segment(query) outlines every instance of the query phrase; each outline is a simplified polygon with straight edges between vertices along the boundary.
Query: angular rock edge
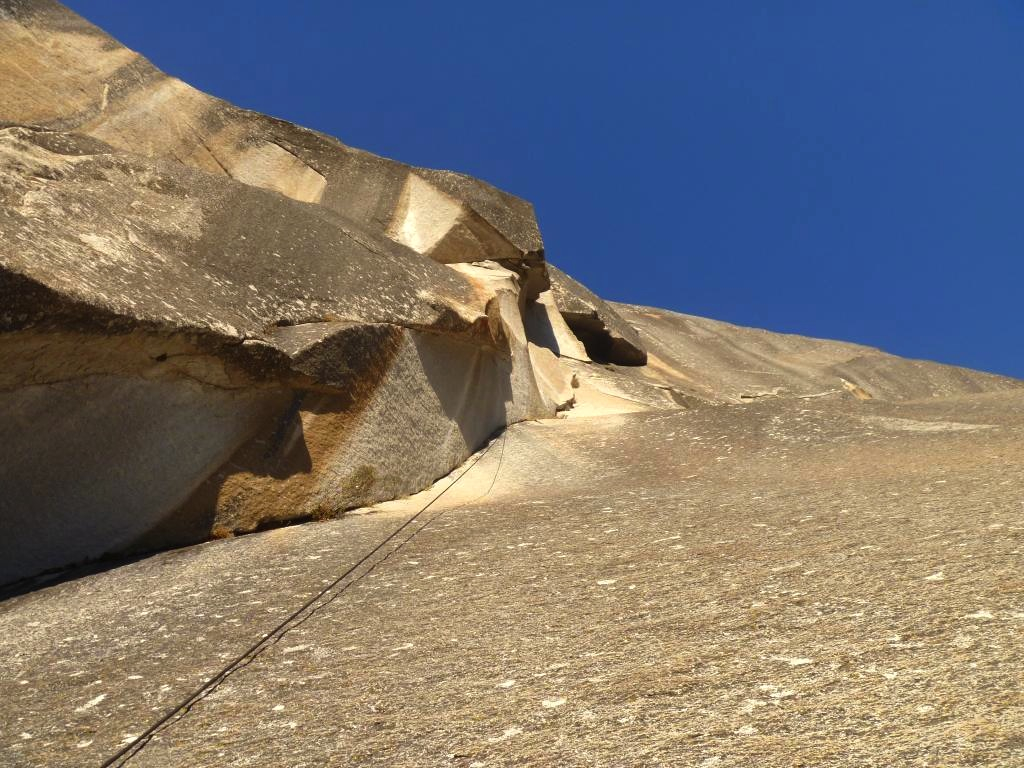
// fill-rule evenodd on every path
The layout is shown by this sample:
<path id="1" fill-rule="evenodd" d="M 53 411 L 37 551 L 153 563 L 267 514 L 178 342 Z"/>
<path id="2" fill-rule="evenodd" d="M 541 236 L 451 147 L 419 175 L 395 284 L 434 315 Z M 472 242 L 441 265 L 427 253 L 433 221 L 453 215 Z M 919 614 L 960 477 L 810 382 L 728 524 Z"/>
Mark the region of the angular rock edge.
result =
<path id="1" fill-rule="evenodd" d="M 103 556 L 147 551 L 309 519 L 326 518 L 426 488 L 508 424 L 569 413 L 570 417 L 751 402 L 766 397 L 845 398 L 867 403 L 1019 387 L 1021 382 L 925 362 L 906 361 L 867 347 L 764 332 L 645 307 L 609 304 L 548 263 L 531 204 L 468 176 L 406 165 L 346 146 L 334 138 L 227 104 L 164 74 L 87 22 L 52 0 L 0 0 L 0 488 L 0 584 Z"/>
<path id="2" fill-rule="evenodd" d="M 309 518 L 321 518 L 420 490 L 459 464 L 497 430 L 523 419 L 552 417 L 573 402 L 572 373 L 561 365 L 551 339 L 571 337 L 557 312 L 537 311 L 549 289 L 542 242 L 531 204 L 462 174 L 417 168 L 351 148 L 331 137 L 227 104 L 170 77 L 55 1 L 1 0 L 0 5 L 0 356 L 0 435 L 6 448 L 0 472 L 0 521 L 8 532 L 0 546 L 0 583 L 89 559 L 184 544 Z"/>

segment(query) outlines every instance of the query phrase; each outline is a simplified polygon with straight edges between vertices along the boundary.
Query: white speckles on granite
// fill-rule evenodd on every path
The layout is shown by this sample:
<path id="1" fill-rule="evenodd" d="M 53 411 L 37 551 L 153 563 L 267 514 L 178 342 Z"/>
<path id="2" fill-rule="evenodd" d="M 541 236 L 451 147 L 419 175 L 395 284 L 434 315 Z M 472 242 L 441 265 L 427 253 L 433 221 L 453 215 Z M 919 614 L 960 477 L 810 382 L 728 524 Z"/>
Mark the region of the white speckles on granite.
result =
<path id="1" fill-rule="evenodd" d="M 663 414 L 520 425 L 511 434 L 492 496 L 448 509 L 389 560 L 229 679 L 138 754 L 130 768 L 263 764 L 728 765 L 779 768 L 804 765 L 1016 765 L 1020 762 L 1017 670 L 1024 668 L 1017 577 L 1024 409 L 1019 394 L 984 395 L 901 404 L 814 401 L 815 410 L 779 399 Z M 100 763 L 127 734 L 137 734 L 224 663 L 218 653 L 239 653 L 300 601 L 353 563 L 412 513 L 392 511 L 281 530 L 175 552 L 13 599 L 0 607 L 0 649 L 19 662 L 18 675 L 0 683 L 0 706 L 12 715 L 12 761 L 63 767 Z M 881 442 L 850 414 L 864 408 L 909 419 L 1000 424 L 997 430 L 887 430 Z M 712 439 L 729 433 L 737 461 L 718 463 Z M 810 440 L 785 442 L 785 460 L 771 431 L 785 428 Z M 668 452 L 639 451 L 674 432 Z M 102 693 L 110 698 L 79 714 L 73 710 Z M 481 462 L 485 491 L 498 465 Z M 28 621 L 41 622 L 29 640 L 20 632 Z"/>

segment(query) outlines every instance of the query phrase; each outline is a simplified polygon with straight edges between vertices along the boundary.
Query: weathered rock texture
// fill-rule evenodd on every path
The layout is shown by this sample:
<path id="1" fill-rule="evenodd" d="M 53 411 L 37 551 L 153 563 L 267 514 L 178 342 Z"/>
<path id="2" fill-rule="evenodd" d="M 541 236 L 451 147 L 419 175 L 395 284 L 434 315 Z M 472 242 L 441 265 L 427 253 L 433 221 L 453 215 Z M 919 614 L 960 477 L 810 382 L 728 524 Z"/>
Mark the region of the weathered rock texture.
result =
<path id="1" fill-rule="evenodd" d="M 514 425 L 453 489 L 397 538 L 426 526 L 392 557 L 390 546 L 343 583 L 346 590 L 165 729 L 127 764 L 131 768 L 276 765 L 701 766 L 1018 766 L 1024 763 L 1020 573 L 1024 390 L 1019 389 L 908 401 L 762 398 L 752 402 Z M 0 602 L 0 763 L 18 768 L 100 766 L 198 686 L 409 520 L 436 492 L 402 509 L 283 529 L 175 551 Z"/>
<path id="2" fill-rule="evenodd" d="M 495 431 L 518 421 L 549 417 L 574 406 L 573 416 L 751 401 L 767 397 L 911 398 L 1008 388 L 1013 382 L 932 364 L 907 362 L 861 347 L 747 330 L 656 310 L 607 303 L 546 261 L 531 204 L 462 174 L 413 167 L 346 146 L 334 138 L 227 104 L 169 76 L 52 0 L 0 0 L 0 468 L 0 583 L 96 557 L 183 544 L 308 518 L 320 518 L 420 490 L 459 464 Z"/>
<path id="3" fill-rule="evenodd" d="M 636 330 L 625 321 L 612 306 L 602 300 L 580 283 L 554 266 L 548 265 L 553 298 L 567 324 L 583 343 L 589 356 L 597 361 L 627 365 L 644 365 L 647 361 L 647 354 Z"/>
<path id="4" fill-rule="evenodd" d="M 0 606 L 0 763 L 19 767 L 100 765 L 162 721 L 131 766 L 253 765 L 1023 765 L 1019 571 L 1024 382 L 895 356 L 868 347 L 749 329 L 652 308 L 606 302 L 547 263 L 530 204 L 465 175 L 414 168 L 350 148 L 324 135 L 230 106 L 167 76 L 61 6 L 46 0 L 0 0 L 0 583 L 101 556 L 169 547 L 374 505 L 373 513 L 182 549 L 90 575 L 78 569 L 16 584 Z M 313 605 L 258 656 L 245 651 L 309 599 Z M 424 490 L 509 424 L 498 447 Z M 225 683 L 169 720 L 174 705 L 211 678 Z M 239 654 L 245 661 L 226 681 L 217 672 Z"/>
<path id="5" fill-rule="evenodd" d="M 107 552 L 195 541 L 215 531 L 242 531 L 288 519 L 319 516 L 417 490 L 458 463 L 494 430 L 519 419 L 554 415 L 533 376 L 518 308 L 519 276 L 508 270 L 501 292 L 366 231 L 334 212 L 218 176 L 111 151 L 90 138 L 23 127 L 0 128 L 0 182 L 3 196 L 0 292 L 2 437 L 15 454 L 3 462 L 3 519 L 13 524 L 4 542 L 2 578 Z"/>
<path id="6" fill-rule="evenodd" d="M 329 136 L 228 104 L 159 71 L 148 61 L 52 0 L 3 0 L 4 17 L 0 32 L 3 114 L 0 119 L 87 134 L 124 151 L 173 162 L 278 192 L 299 201 L 317 203 L 442 263 L 493 260 L 505 262 L 528 277 L 526 294 L 533 296 L 548 286 L 543 267 L 543 245 L 531 205 L 478 180 L 456 173 L 414 167 L 346 146 Z"/>
<path id="7" fill-rule="evenodd" d="M 926 399 L 1021 388 L 1020 380 L 931 362 L 901 358 L 867 346 L 753 329 L 655 308 L 609 303 L 621 322 L 637 332 L 648 357 L 644 367 L 627 367 L 562 360 L 576 372 L 582 384 L 577 396 L 578 412 L 591 412 L 587 399 L 597 393 L 602 409 L 623 412 L 643 408 L 693 407 L 702 404 L 748 403 L 767 398 L 896 401 Z"/>
<path id="8" fill-rule="evenodd" d="M 530 204 L 462 174 L 412 167 L 345 146 L 333 138 L 227 104 L 164 74 L 56 2 L 3 0 L 0 5 L 0 432 L 3 441 L 0 582 L 105 554 L 179 544 L 304 518 L 321 517 L 421 489 L 462 461 L 495 430 L 524 419 L 551 416 L 572 402 L 571 373 L 559 363 L 546 340 L 565 330 L 532 306 L 548 288 L 542 242 Z"/>

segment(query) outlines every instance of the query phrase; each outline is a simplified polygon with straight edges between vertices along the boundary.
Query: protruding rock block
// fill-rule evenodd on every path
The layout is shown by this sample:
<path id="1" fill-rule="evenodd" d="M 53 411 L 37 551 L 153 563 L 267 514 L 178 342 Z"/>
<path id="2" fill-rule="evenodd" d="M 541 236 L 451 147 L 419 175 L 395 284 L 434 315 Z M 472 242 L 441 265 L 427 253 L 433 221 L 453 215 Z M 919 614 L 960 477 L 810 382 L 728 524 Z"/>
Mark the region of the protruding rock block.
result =
<path id="1" fill-rule="evenodd" d="M 0 527 L 0 582 L 93 557 L 186 543 L 299 519 L 326 516 L 421 489 L 460 463 L 496 430 L 520 420 L 551 417 L 576 400 L 569 359 L 637 363 L 639 346 L 606 305 L 566 277 L 560 294 L 550 292 L 543 245 L 531 204 L 468 175 L 413 167 L 349 147 L 331 137 L 227 104 L 168 75 L 53 0 L 0 0 Z"/>
<path id="2" fill-rule="evenodd" d="M 644 365 L 647 361 L 647 353 L 636 330 L 619 315 L 615 310 L 584 286 L 559 269 L 548 263 L 547 269 L 555 302 L 567 324 L 584 345 L 589 356 L 596 361 L 628 365 Z"/>
<path id="3" fill-rule="evenodd" d="M 421 169 L 346 146 L 332 137 L 226 103 L 165 74 L 141 57 L 53 0 L 5 1 L 0 19 L 0 119 L 91 135 L 122 151 L 178 163 L 274 191 L 303 202 L 318 203 L 375 234 L 383 234 L 442 263 L 496 260 L 522 273 L 524 298 L 531 299 L 548 287 L 543 266 L 543 245 L 531 204 L 474 178 L 452 172 Z"/>
<path id="4" fill-rule="evenodd" d="M 575 400 L 574 373 L 562 363 L 549 349 L 530 343 L 528 349 L 532 371 L 537 382 L 546 410 L 563 411 L 573 406 Z"/>
<path id="5" fill-rule="evenodd" d="M 479 181 L 449 172 L 419 169 L 408 172 L 386 233 L 391 238 L 441 263 L 494 261 L 516 271 L 523 277 L 522 293 L 525 300 L 533 301 L 548 285 L 543 263 L 543 246 L 531 207 L 524 201 L 502 193 Z"/>
<path id="6" fill-rule="evenodd" d="M 591 362 L 583 344 L 568 326 L 557 306 L 552 291 L 548 290 L 541 293 L 536 300 L 525 307 L 523 316 L 528 336 L 533 343 L 548 349 L 557 357 L 564 357 L 583 362 Z"/>
<path id="7" fill-rule="evenodd" d="M 360 230 L 359 226 L 322 207 L 303 204 L 265 190 L 182 167 L 106 150 L 90 139 L 21 127 L 0 128 L 0 171 L 6 203 L 3 212 L 3 266 L 9 274 L 28 277 L 63 301 L 62 312 L 82 303 L 131 322 L 157 323 L 178 330 L 209 334 L 230 345 L 257 339 L 273 346 L 278 327 L 338 320 L 391 323 L 410 327 L 472 333 L 472 324 L 486 323 L 484 308 L 470 285 L 450 269 L 422 258 L 402 246 Z M 11 297 L 27 316 L 23 321 L 54 321 L 55 306 L 26 301 Z"/>
<path id="8" fill-rule="evenodd" d="M 491 320 L 491 333 L 508 345 L 512 366 L 512 380 L 515 391 L 522 393 L 514 415 L 516 421 L 536 417 L 541 414 L 552 416 L 558 405 L 544 390 L 533 366 L 534 360 L 520 309 L 521 303 L 522 279 L 519 274 L 494 262 L 453 264 L 452 268 L 467 278 L 476 289 L 481 299 L 486 302 L 488 316 Z"/>
<path id="9" fill-rule="evenodd" d="M 0 547 L 0 582 L 97 556 L 199 541 L 211 535 L 247 531 L 296 519 L 325 516 L 419 490 L 461 462 L 496 430 L 517 420 L 553 416 L 557 406 L 539 390 L 520 316 L 520 274 L 498 266 L 458 265 L 466 275 L 365 229 L 334 211 L 198 170 L 119 152 L 93 138 L 11 124 L 0 131 L 0 436 L 0 523 L 6 532 Z"/>

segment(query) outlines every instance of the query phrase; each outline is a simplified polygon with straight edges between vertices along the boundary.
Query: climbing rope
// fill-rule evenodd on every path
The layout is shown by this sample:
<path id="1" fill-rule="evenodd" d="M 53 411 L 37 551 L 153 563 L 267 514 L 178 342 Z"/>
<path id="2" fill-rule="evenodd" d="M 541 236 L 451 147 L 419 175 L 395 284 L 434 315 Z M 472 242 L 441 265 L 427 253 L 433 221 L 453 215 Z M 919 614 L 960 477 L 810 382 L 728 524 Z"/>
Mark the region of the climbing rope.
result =
<path id="1" fill-rule="evenodd" d="M 291 613 L 275 627 L 191 693 L 147 728 L 141 735 L 101 764 L 101 768 L 121 767 L 146 747 L 159 732 L 175 724 L 188 714 L 194 706 L 211 694 L 224 683 L 229 676 L 246 667 L 267 650 L 275 645 L 288 633 L 331 604 L 349 588 L 370 574 L 448 510 L 442 510 L 416 529 L 362 573 L 343 585 L 344 581 L 418 520 L 428 509 L 473 469 L 489 452 L 496 441 L 492 440 L 467 468 L 437 495 L 351 567 Z M 488 490 L 469 503 L 474 503 L 490 493 L 500 472 L 508 434 L 506 429 L 502 435 L 502 444 L 498 464 Z"/>

